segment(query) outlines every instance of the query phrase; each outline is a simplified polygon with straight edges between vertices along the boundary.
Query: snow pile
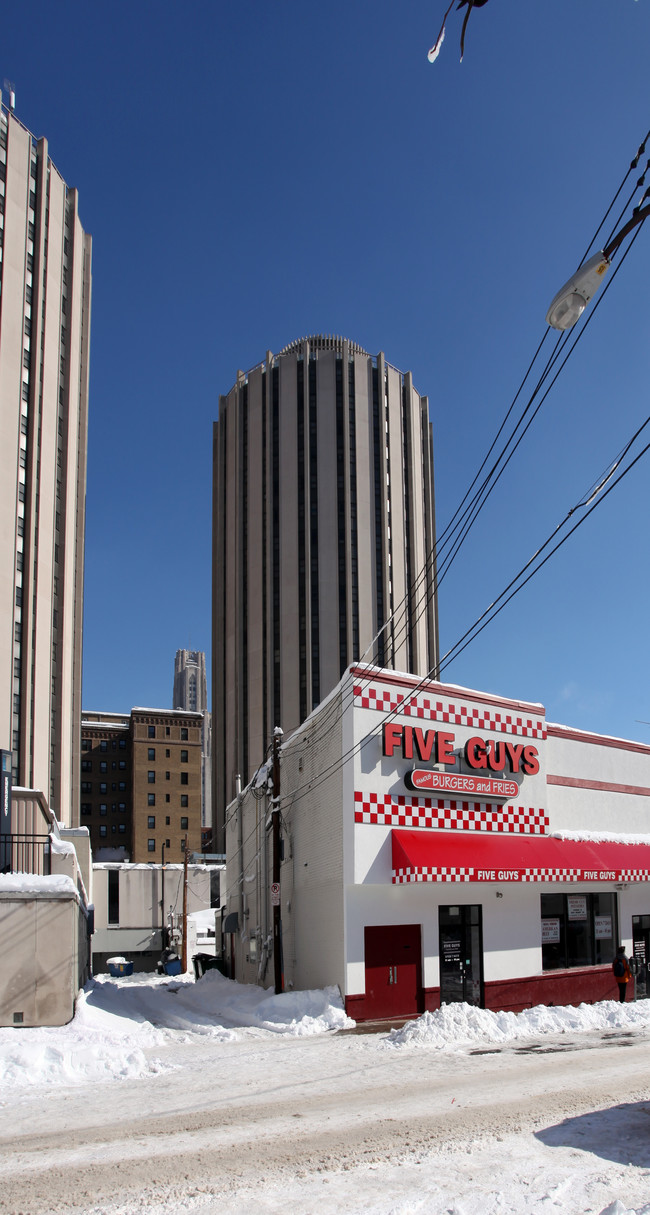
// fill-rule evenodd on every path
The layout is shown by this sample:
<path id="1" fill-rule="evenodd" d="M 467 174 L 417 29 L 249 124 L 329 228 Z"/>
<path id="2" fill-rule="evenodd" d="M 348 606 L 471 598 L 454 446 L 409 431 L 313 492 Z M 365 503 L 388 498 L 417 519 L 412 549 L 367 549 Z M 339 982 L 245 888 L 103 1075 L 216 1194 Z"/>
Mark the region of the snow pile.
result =
<path id="1" fill-rule="evenodd" d="M 320 991 L 286 992 L 279 995 L 256 985 L 244 985 L 226 978 L 215 969 L 208 971 L 197 984 L 188 973 L 172 981 L 152 975 L 138 974 L 111 979 L 104 975 L 98 976 L 88 999 L 96 1006 L 134 1018 L 145 1019 L 158 1026 L 181 1033 L 192 1033 L 228 1041 L 239 1037 L 232 1029 L 248 1028 L 301 1037 L 355 1025 L 345 1014 L 338 987 L 330 987 Z"/>
<path id="2" fill-rule="evenodd" d="M 431 1046 L 450 1051 L 476 1042 L 501 1044 L 519 1039 L 555 1034 L 650 1026 L 650 1001 L 622 1004 L 617 1001 L 604 1001 L 593 1005 L 585 1004 L 578 1006 L 548 1006 L 540 1005 L 517 1014 L 510 1012 L 494 1012 L 463 1004 L 444 1005 L 434 1012 L 425 1012 L 421 1017 L 398 1030 L 392 1030 L 385 1041 L 386 1046 L 393 1048 Z"/>
<path id="3" fill-rule="evenodd" d="M 276 995 L 259 987 L 242 985 L 227 979 L 213 969 L 196 984 L 188 973 L 172 980 L 147 973 L 114 978 L 102 974 L 88 983 L 78 999 L 74 1018 L 67 1026 L 35 1028 L 21 1027 L 0 1029 L 0 1092 L 39 1085 L 76 1084 L 108 1079 L 133 1079 L 170 1070 L 172 1066 L 151 1055 L 153 1050 L 179 1043 L 191 1043 L 207 1038 L 216 1043 L 234 1042 L 245 1036 L 285 1035 L 303 1037 L 355 1025 L 346 1017 L 338 988 Z"/>
<path id="4" fill-rule="evenodd" d="M 164 1045 L 165 1037 L 150 1024 L 142 1021 L 134 1022 L 119 1014 L 90 1006 L 87 1000 L 92 988 L 92 982 L 78 998 L 75 1017 L 67 1026 L 55 1027 L 0 1029 L 0 1092 L 5 1093 L 12 1089 L 45 1085 L 75 1085 L 109 1079 L 133 1079 L 167 1069 L 156 1059 L 149 1060 L 144 1052 L 148 1048 Z"/>

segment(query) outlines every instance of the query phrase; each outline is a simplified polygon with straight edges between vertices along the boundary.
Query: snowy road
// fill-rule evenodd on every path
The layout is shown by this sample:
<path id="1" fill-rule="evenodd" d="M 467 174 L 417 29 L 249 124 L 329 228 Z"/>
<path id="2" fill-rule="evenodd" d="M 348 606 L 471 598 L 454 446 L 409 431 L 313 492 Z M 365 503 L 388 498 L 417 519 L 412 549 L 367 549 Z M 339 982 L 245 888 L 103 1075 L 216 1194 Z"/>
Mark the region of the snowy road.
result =
<path id="1" fill-rule="evenodd" d="M 433 1047 L 394 1049 L 383 1035 L 330 1035 L 299 1039 L 265 1035 L 229 1042 L 187 1040 L 147 1053 L 175 1067 L 132 1080 L 22 1094 L 0 1108 L 0 1210 L 17 1215 L 75 1212 L 129 1215 L 133 1212 L 241 1215 L 244 1211 L 350 1212 L 486 1215 L 493 1213 L 650 1212 L 650 1043 L 645 1026 L 548 1036 L 505 1044 L 475 1043 L 449 1053 Z"/>

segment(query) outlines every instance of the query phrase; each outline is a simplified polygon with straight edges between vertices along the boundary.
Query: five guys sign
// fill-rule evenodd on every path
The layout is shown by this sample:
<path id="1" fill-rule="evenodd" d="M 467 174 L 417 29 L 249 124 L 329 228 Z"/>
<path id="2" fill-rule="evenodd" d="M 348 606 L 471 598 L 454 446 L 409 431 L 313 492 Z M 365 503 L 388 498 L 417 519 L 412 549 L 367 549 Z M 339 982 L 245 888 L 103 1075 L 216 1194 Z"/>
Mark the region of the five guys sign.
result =
<path id="1" fill-rule="evenodd" d="M 472 771 L 464 773 L 415 768 L 407 775 L 406 782 L 411 789 L 464 794 L 478 797 L 507 798 L 516 796 L 519 786 L 517 781 L 505 778 L 506 767 L 512 774 L 535 775 L 539 770 L 538 752 L 535 746 L 502 741 L 486 740 L 477 735 L 469 738 L 463 748 L 465 763 Z M 455 768 L 458 762 L 458 752 L 454 753 L 455 737 L 453 733 L 391 723 L 383 725 L 383 755 L 391 758 L 397 751 L 403 758 Z"/>

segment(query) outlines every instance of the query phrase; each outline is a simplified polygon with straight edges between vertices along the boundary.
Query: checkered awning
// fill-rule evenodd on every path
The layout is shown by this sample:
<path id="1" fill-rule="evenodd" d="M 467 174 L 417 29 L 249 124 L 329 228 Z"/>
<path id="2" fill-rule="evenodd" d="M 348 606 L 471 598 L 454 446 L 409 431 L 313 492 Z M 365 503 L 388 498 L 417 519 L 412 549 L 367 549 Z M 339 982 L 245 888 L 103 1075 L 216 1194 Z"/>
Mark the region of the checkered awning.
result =
<path id="1" fill-rule="evenodd" d="M 393 883 L 422 882 L 538 882 L 569 883 L 650 882 L 650 845 L 560 839 L 552 837 L 496 836 L 465 832 L 392 830 Z"/>

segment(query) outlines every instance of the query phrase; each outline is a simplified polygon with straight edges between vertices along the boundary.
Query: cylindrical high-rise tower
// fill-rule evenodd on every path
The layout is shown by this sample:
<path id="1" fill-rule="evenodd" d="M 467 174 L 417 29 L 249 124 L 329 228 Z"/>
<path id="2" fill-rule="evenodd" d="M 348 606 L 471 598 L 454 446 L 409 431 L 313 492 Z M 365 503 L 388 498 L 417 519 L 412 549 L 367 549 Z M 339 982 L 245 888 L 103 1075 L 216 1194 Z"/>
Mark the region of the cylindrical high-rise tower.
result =
<path id="1" fill-rule="evenodd" d="M 349 664 L 360 659 L 422 676 L 435 666 L 438 656 L 434 547 L 435 529 L 432 437 L 427 398 L 416 393 L 410 373 L 403 373 L 344 338 L 315 336 L 296 341 L 245 374 L 240 372 L 229 394 L 221 397 L 213 447 L 213 780 L 217 849 L 226 805 L 234 797 L 237 774 L 245 784 L 265 756 L 275 726 L 292 731 L 334 687 Z"/>

